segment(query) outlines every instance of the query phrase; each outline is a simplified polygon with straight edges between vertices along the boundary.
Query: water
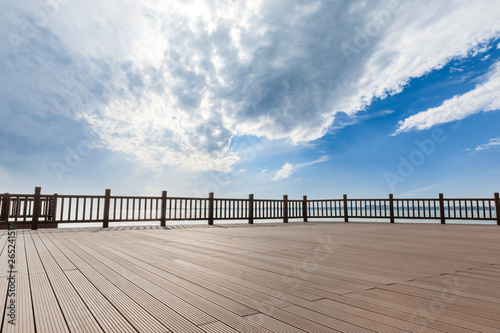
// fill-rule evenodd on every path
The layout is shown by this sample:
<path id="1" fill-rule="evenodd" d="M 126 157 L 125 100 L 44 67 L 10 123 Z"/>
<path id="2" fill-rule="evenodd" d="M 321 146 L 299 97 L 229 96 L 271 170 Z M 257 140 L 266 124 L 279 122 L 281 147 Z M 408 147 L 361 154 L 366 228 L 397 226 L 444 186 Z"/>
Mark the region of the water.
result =
<path id="1" fill-rule="evenodd" d="M 160 221 L 132 221 L 130 222 L 110 222 L 108 226 L 112 227 L 152 226 L 160 226 Z M 465 224 L 488 225 L 496 225 L 496 220 L 449 220 L 446 220 L 446 224 Z M 98 222 L 94 223 L 59 223 L 59 228 L 77 228 L 102 227 L 102 222 Z M 395 219 L 395 223 L 433 224 L 440 224 L 440 219 Z M 208 221 L 199 220 L 195 221 L 190 221 L 182 220 L 180 221 L 167 221 L 165 226 L 171 226 L 208 225 Z M 391 221 L 387 218 L 349 218 L 350 222 L 388 223 Z M 247 224 L 249 220 L 243 219 L 239 220 L 215 220 L 214 225 L 235 224 Z M 343 222 L 344 218 L 308 218 L 308 222 Z M 271 223 L 283 223 L 283 219 L 263 219 L 255 220 L 254 218 L 254 224 Z M 289 222 L 299 222 L 303 219 L 290 218 Z"/>

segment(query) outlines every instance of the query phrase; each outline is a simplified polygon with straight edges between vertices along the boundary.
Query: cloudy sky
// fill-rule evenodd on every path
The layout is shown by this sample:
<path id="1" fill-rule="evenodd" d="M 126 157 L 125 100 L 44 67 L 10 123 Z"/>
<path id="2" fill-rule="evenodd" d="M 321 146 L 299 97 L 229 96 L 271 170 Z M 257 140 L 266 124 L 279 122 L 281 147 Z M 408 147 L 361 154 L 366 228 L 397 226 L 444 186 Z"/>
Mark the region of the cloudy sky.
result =
<path id="1" fill-rule="evenodd" d="M 98 194 L 111 187 L 114 194 L 157 195 L 162 189 L 179 196 L 205 196 L 212 191 L 218 196 L 246 197 L 251 192 L 257 197 L 275 198 L 287 193 L 290 197 L 335 198 L 345 193 L 352 197 L 386 197 L 390 192 L 400 197 L 435 197 L 440 191 L 451 197 L 492 196 L 500 187 L 500 1 L 261 1 L 39 0 L 1 1 L 0 6 L 0 192 L 32 192 L 35 186 L 42 186 L 43 192 Z"/>

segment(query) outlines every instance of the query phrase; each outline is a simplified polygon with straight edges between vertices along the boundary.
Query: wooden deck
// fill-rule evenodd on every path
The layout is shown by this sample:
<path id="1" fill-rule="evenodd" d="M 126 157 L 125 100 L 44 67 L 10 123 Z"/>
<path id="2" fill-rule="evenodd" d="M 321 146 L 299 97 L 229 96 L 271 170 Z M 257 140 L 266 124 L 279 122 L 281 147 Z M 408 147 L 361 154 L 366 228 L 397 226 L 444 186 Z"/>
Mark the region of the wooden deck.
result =
<path id="1" fill-rule="evenodd" d="M 17 230 L 14 272 L 10 287 L 15 291 L 15 325 L 10 324 L 7 294 L 9 272 L 7 230 L 0 237 L 0 301 L 3 311 L 2 332 L 209 332 L 454 332 L 500 332 L 500 226 L 361 223 L 299 223 L 283 224 L 144 227 L 26 230 Z"/>

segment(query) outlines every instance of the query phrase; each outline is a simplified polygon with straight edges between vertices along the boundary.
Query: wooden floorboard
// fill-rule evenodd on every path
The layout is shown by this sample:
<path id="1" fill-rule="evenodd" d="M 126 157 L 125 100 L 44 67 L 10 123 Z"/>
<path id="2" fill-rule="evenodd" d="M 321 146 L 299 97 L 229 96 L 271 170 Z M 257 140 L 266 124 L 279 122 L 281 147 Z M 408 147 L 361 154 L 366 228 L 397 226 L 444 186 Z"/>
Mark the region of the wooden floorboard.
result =
<path id="1" fill-rule="evenodd" d="M 2 332 L 76 332 L 80 333 L 173 332 L 191 333 L 340 332 L 500 332 L 500 226 L 478 225 L 295 222 L 287 224 L 274 224 L 195 226 L 137 227 L 25 230 L 16 230 L 15 311 L 16 325 L 8 324 L 7 291 L 9 273 L 7 231 L 0 232 L 0 303 L 2 307 Z"/>
<path id="2" fill-rule="evenodd" d="M 31 291 L 27 265 L 26 262 L 26 253 L 24 243 L 24 233 L 19 233 L 16 238 L 16 264 L 15 269 L 16 273 L 14 275 L 16 279 L 15 283 L 16 287 L 15 295 L 16 305 L 16 316 L 15 325 L 8 324 L 10 317 L 6 315 L 3 324 L 2 332 L 15 333 L 31 332 L 35 330 L 35 325 L 34 321 L 31 295 Z"/>
<path id="3" fill-rule="evenodd" d="M 69 329 L 57 298 L 51 285 L 46 271 L 40 259 L 38 251 L 30 234 L 25 234 L 24 241 L 25 246 L 30 285 L 31 295 L 34 310 L 33 315 L 35 320 L 36 332 L 69 332 Z"/>

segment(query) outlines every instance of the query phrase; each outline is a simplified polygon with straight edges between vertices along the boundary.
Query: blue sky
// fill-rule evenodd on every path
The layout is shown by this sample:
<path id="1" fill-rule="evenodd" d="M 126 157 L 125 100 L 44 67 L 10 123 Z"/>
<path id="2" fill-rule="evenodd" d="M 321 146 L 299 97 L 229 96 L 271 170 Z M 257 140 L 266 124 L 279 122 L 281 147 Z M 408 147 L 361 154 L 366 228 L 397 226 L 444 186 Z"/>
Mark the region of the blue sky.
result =
<path id="1" fill-rule="evenodd" d="M 292 198 L 336 198 L 345 193 L 354 198 L 378 198 L 394 193 L 396 197 L 436 197 L 440 192 L 457 197 L 489 197 L 500 190 L 500 38 L 499 3 L 495 1 L 372 1 L 247 1 L 107 1 L 53 0 L 4 2 L 0 6 L 0 182 L 0 192 L 31 192 L 38 185 L 47 193 L 100 194 L 107 188 L 121 195 L 158 195 L 162 189 L 176 196 L 205 196 L 212 191 L 219 197 L 244 197 L 253 192 L 256 197 L 277 198 L 286 193 Z"/>

